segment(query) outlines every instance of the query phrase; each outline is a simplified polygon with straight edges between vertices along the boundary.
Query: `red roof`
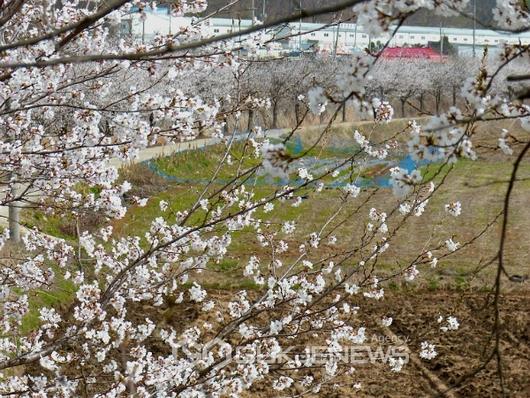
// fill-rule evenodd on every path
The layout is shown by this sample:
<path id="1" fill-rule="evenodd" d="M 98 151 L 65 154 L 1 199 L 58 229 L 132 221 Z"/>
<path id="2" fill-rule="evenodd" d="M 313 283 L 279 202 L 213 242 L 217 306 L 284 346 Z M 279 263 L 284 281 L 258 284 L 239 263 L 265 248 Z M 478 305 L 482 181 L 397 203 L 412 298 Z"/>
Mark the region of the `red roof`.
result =
<path id="1" fill-rule="evenodd" d="M 385 48 L 381 55 L 384 58 L 390 59 L 395 58 L 416 59 L 420 59 L 440 61 L 446 58 L 441 55 L 433 49 L 428 47 L 395 47 L 393 48 Z"/>

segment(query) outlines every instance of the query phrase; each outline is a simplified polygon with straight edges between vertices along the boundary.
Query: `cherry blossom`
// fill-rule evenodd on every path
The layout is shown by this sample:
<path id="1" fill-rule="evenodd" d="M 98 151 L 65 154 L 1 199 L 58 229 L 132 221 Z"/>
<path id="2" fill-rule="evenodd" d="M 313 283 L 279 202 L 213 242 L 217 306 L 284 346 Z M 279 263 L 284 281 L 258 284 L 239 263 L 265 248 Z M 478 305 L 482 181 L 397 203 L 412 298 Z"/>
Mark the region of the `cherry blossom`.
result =
<path id="1" fill-rule="evenodd" d="M 289 61 L 281 72 L 287 79 L 275 85 L 254 59 L 258 49 L 270 49 L 277 40 L 267 31 L 279 23 L 265 22 L 215 38 L 205 32 L 209 17 L 202 14 L 174 33 L 143 41 L 119 34 L 119 25 L 158 7 L 156 2 L 118 0 L 99 4 L 75 1 L 61 3 L 5 0 L 0 16 L 0 142 L 1 204 L 15 212 L 23 206 L 42 215 L 77 220 L 75 239 L 60 239 L 33 227 L 24 231 L 18 251 L 7 251 L 1 274 L 0 395 L 13 396 L 245 396 L 255 385 L 287 395 L 299 394 L 300 385 L 309 394 L 318 394 L 343 376 L 355 390 L 362 387 L 337 359 L 345 344 L 366 344 L 374 323 L 360 323 L 359 315 L 371 316 L 362 301 L 385 300 L 390 280 L 420 280 L 424 271 L 471 243 L 456 230 L 441 237 L 435 229 L 410 259 L 400 249 L 401 228 L 411 222 L 424 223 L 426 207 L 444 181 L 431 182 L 421 168 L 411 170 L 395 165 L 404 156 L 439 167 L 478 158 L 476 122 L 489 118 L 519 119 L 524 130 L 530 128 L 530 108 L 495 85 L 500 76 L 498 65 L 485 59 L 462 80 L 461 101 L 422 122 L 411 121 L 404 130 L 381 139 L 364 125 L 348 133 L 358 146 L 324 167 L 312 167 L 306 152 L 290 155 L 298 127 L 275 136 L 260 124 L 259 112 L 277 114 L 287 97 L 296 104 L 296 121 L 301 125 L 308 110 L 319 117 L 352 106 L 358 115 L 376 122 L 373 129 L 390 127 L 394 112 L 388 97 L 372 93 L 380 61 L 376 54 L 355 54 L 347 60 L 315 60 L 313 66 Z M 153 196 L 135 191 L 134 178 L 123 177 L 124 166 L 142 160 L 142 155 L 160 145 L 175 145 L 206 136 L 223 154 L 209 180 L 186 191 L 190 205 L 178 203 L 168 194 Z M 469 2 L 462 0 L 433 1 L 369 0 L 351 3 L 359 25 L 372 35 L 387 33 L 413 13 L 423 8 L 443 16 L 462 13 Z M 218 268 L 236 258 L 237 282 L 250 283 L 255 289 L 236 289 L 223 297 L 205 283 Z M 498 2 L 494 18 L 504 28 L 513 30 L 528 27 L 529 14 L 515 1 Z M 332 355 L 322 364 L 312 358 L 286 357 L 284 352 L 295 342 L 308 352 L 307 336 L 322 343 Z M 363 185 L 358 177 L 368 164 L 383 165 L 392 191 Z M 528 46 L 506 44 L 494 60 L 501 66 L 528 58 Z M 120 224 L 137 207 L 156 212 L 140 233 Z M 208 9 L 205 0 L 186 0 L 171 5 L 172 17 L 202 13 Z M 62 306 L 32 300 L 40 294 L 50 294 L 64 282 L 72 299 Z M 330 197 L 323 211 L 332 214 L 320 224 L 307 212 L 313 197 Z M 519 140 L 503 129 L 495 147 L 508 155 L 519 152 Z M 458 332 L 460 321 L 454 316 L 443 317 L 432 329 L 437 333 Z M 452 194 L 437 211 L 460 216 L 462 204 Z M 422 341 L 419 357 L 432 361 L 438 354 L 432 342 Z M 397 254 L 400 267 L 390 275 L 379 264 Z M 406 365 L 402 358 L 389 358 L 387 371 L 398 372 Z M 375 321 L 375 328 L 395 328 L 390 316 Z M 79 221 L 97 215 L 103 220 L 93 229 Z M 340 227 L 359 227 L 361 238 L 343 234 Z M 6 228 L 0 236 L 0 247 L 17 234 Z M 229 179 L 217 178 L 226 164 L 234 171 Z M 250 243 L 244 255 L 234 255 L 234 246 Z M 327 129 L 317 133 L 319 145 L 325 146 Z M 25 320 L 36 317 L 36 325 L 27 333 Z M 372 199 L 376 192 L 384 197 L 376 207 Z M 232 125 L 248 121 L 242 133 Z M 271 185 L 258 186 L 263 179 Z"/>

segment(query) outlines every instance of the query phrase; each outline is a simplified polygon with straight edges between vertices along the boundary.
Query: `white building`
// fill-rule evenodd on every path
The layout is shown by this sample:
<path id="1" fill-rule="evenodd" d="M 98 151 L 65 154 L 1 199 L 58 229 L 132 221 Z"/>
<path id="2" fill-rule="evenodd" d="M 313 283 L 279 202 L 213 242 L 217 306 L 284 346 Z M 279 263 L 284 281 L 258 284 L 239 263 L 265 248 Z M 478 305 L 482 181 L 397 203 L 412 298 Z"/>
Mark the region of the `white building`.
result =
<path id="1" fill-rule="evenodd" d="M 503 43 L 516 44 L 530 44 L 530 32 L 518 34 L 510 34 L 489 30 L 462 29 L 430 27 L 402 26 L 391 39 L 390 34 L 380 37 L 372 37 L 360 27 L 355 24 L 341 24 L 330 26 L 315 23 L 295 22 L 269 31 L 270 37 L 274 36 L 281 41 L 284 50 L 291 51 L 317 49 L 331 51 L 337 47 L 337 51 L 348 53 L 363 49 L 369 46 L 371 42 L 385 44 L 389 39 L 391 47 L 397 47 L 417 45 L 425 46 L 430 42 L 439 42 L 441 37 L 446 36 L 451 44 L 457 47 L 460 53 L 472 52 L 474 42 L 477 54 L 485 47 L 495 48 Z M 131 23 L 131 32 L 136 38 L 148 41 L 158 34 L 176 34 L 181 28 L 196 23 L 196 19 L 186 17 L 172 18 L 165 8 L 160 8 L 156 11 L 148 13 L 144 21 L 140 20 L 138 14 L 134 14 Z M 252 26 L 252 21 L 222 18 L 212 18 L 200 24 L 203 36 L 215 36 L 244 30 Z"/>

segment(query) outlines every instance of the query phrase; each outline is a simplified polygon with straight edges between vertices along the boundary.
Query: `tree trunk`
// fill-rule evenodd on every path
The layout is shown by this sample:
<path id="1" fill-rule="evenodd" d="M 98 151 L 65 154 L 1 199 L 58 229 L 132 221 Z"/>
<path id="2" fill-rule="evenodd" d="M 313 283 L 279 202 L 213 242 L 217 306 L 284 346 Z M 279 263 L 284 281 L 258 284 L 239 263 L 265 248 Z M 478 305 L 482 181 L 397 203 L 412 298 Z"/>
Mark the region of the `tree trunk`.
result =
<path id="1" fill-rule="evenodd" d="M 247 131 L 251 131 L 253 126 L 254 112 L 254 110 L 250 109 L 248 112 L 248 118 Z"/>
<path id="2" fill-rule="evenodd" d="M 228 117 L 225 116 L 224 120 L 223 131 L 223 135 L 228 135 L 229 129 L 229 122 Z"/>
<path id="3" fill-rule="evenodd" d="M 278 120 L 278 105 L 276 101 L 274 103 L 273 101 L 272 112 L 272 128 L 277 128 Z M 298 119 L 297 115 L 296 118 Z M 296 114 L 296 111 L 295 112 Z"/>
<path id="4" fill-rule="evenodd" d="M 424 110 L 424 94 L 422 94 L 424 93 L 420 94 L 419 98 L 420 112 L 423 112 Z"/>
<path id="5" fill-rule="evenodd" d="M 438 91 L 435 96 L 435 103 L 436 115 L 439 115 L 440 113 L 440 107 L 441 97 L 441 93 L 442 92 Z"/>
<path id="6" fill-rule="evenodd" d="M 346 122 L 346 103 L 344 103 L 342 109 L 342 121 L 343 123 Z"/>
<path id="7" fill-rule="evenodd" d="M 295 117 L 296 121 L 296 125 L 299 125 L 300 121 L 300 108 L 299 101 L 296 99 L 295 98 L 294 109 Z"/>
<path id="8" fill-rule="evenodd" d="M 15 201 L 11 201 L 8 205 L 8 217 L 9 237 L 12 242 L 16 243 L 20 243 L 20 210 L 19 203 Z M 12 188 L 13 190 L 13 196 L 16 198 L 18 194 L 18 187 L 17 183 L 15 182 Z M 10 111 L 10 101 L 9 98 L 6 102 L 6 109 Z M 12 172 L 11 177 L 16 181 L 16 176 L 14 172 Z"/>
<path id="9" fill-rule="evenodd" d="M 400 99 L 401 107 L 401 117 L 404 118 L 405 118 L 405 109 L 406 99 L 402 99 L 404 98 Z"/>
<path id="10" fill-rule="evenodd" d="M 456 106 L 456 88 L 454 85 L 452 88 L 452 105 L 455 106 Z"/>

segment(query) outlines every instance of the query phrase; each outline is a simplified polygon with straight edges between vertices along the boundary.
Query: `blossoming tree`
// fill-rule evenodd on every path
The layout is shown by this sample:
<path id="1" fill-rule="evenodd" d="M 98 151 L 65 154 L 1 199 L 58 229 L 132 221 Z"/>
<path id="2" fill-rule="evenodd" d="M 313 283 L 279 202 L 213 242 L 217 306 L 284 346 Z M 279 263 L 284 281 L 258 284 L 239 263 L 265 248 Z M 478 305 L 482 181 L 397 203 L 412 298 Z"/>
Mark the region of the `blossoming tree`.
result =
<path id="1" fill-rule="evenodd" d="M 398 166 L 390 170 L 389 211 L 371 207 L 372 192 L 359 186 L 359 163 L 388 159 L 397 146 L 405 148 L 411 159 L 435 163 L 440 176 L 446 165 L 477 156 L 472 143 L 477 121 L 493 119 L 517 119 L 530 131 L 530 107 L 524 104 L 525 92 L 490 92 L 506 64 L 529 61 L 528 45 L 505 45 L 493 70 L 485 62 L 477 75 L 470 75 L 461 88 L 466 105 L 435 116 L 423 127 L 411 122 L 406 130 L 376 141 L 357 131 L 351 133 L 358 147 L 336 164 L 310 171 L 299 162 L 325 138 L 331 124 L 347 102 L 382 125 L 390 121 L 394 111 L 385 100 L 365 97 L 367 84 L 379 59 L 374 55 L 352 56 L 334 77 L 335 89 L 313 86 L 301 100 L 317 115 L 334 104 L 333 116 L 311 148 L 294 155 L 287 148 L 295 130 L 275 142 L 260 131 L 249 132 L 245 139 L 254 150 L 245 154 L 255 162 L 248 168 L 243 161 L 228 182 L 214 183 L 218 173 L 239 138 L 225 126 L 226 117 L 249 109 L 248 98 L 201 94 L 191 82 L 200 73 L 238 74 L 246 61 L 238 56 L 240 50 L 264 45 L 264 30 L 283 23 L 353 8 L 357 21 L 376 35 L 390 30 L 422 7 L 444 16 L 463 13 L 467 0 L 348 0 L 289 15 L 280 19 L 216 37 L 207 37 L 202 28 L 207 19 L 201 18 L 179 31 L 143 44 L 116 34 L 120 21 L 153 5 L 140 0 L 81 1 L 5 0 L 0 11 L 0 141 L 1 205 L 11 207 L 11 220 L 19 207 L 31 207 L 48 213 L 81 215 L 91 210 L 103 214 L 109 221 L 95 232 L 79 231 L 76 242 L 63 240 L 33 229 L 22 234 L 22 247 L 1 262 L 0 396 L 140 396 L 175 397 L 238 396 L 260 384 L 289 396 L 316 394 L 340 376 L 355 380 L 352 369 L 339 361 L 343 345 L 364 343 L 368 330 L 356 320 L 355 297 L 382 300 L 389 279 L 415 279 L 423 269 L 475 242 L 450 236 L 438 243 L 428 242 L 411 257 L 402 257 L 393 275 L 384 280 L 378 277 L 378 264 L 409 221 L 420 218 L 443 182 Z M 145 234 L 115 236 L 110 221 L 124 217 L 128 209 L 121 197 L 132 187 L 119 179 L 117 163 L 133 160 L 143 149 L 163 143 L 191 140 L 206 128 L 224 145 L 226 153 L 208 184 L 195 195 L 188 209 L 176 211 L 161 201 L 160 212 Z M 202 286 L 201 276 L 208 265 L 226 258 L 240 232 L 250 233 L 264 250 L 249 254 L 242 273 L 256 284 L 255 291 L 240 290 L 223 303 Z M 500 291 L 506 272 L 503 261 L 511 194 L 519 165 L 530 147 L 528 140 L 514 142 L 507 131 L 499 134 L 499 149 L 517 155 L 501 219 L 502 227 L 494 287 L 495 344 L 488 348 L 487 363 L 502 357 Z M 336 179 L 348 177 L 338 192 L 328 220 L 299 236 L 294 233 L 307 219 L 271 222 L 270 215 L 283 207 L 300 206 L 306 196 L 320 193 Z M 58 278 L 72 281 L 76 296 L 67 309 L 44 305 L 38 307 L 39 325 L 30 331 L 22 329 L 32 293 L 52 289 Z M 520 31 L 530 29 L 530 17 L 517 0 L 499 1 L 494 15 L 501 29 Z M 159 322 L 152 313 L 185 302 L 206 316 L 199 322 L 178 325 Z M 301 354 L 287 357 L 284 352 L 296 344 L 309 345 L 308 336 L 323 340 L 330 354 L 322 362 Z M 262 173 L 284 178 L 297 178 L 259 195 L 248 179 Z M 179 0 L 171 8 L 175 15 L 202 13 L 207 5 L 204 0 Z M 336 232 L 346 223 L 354 223 L 362 232 L 359 239 L 341 242 Z M 450 334 L 460 327 L 458 319 L 443 315 L 435 327 Z M 441 210 L 457 218 L 466 207 L 454 198 Z M 437 355 L 436 346 L 424 340 L 418 355 L 427 361 Z M 388 358 L 388 371 L 399 371 L 406 364 L 399 356 Z M 267 106 L 267 98 L 253 97 L 253 107 Z M 393 321 L 387 317 L 378 323 L 388 328 Z M 148 198 L 136 197 L 135 204 L 144 206 Z M 10 232 L 6 229 L 1 242 L 6 245 Z M 509 79 L 523 81 L 529 76 L 517 75 Z M 394 142 L 398 134 L 406 140 L 401 144 Z"/>

